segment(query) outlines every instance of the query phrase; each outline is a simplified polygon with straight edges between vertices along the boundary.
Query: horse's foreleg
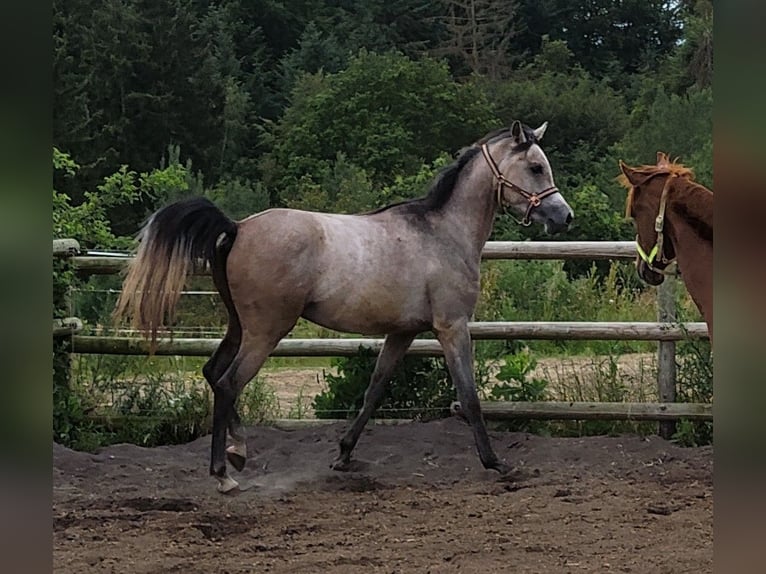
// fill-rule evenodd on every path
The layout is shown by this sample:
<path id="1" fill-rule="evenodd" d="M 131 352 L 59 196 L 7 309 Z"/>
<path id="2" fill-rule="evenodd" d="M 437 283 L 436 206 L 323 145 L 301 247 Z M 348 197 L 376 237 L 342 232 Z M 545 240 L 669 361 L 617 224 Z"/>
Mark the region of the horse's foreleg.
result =
<path id="1" fill-rule="evenodd" d="M 474 376 L 470 336 L 467 325 L 467 321 L 461 320 L 436 329 L 437 336 L 443 348 L 447 365 L 461 405 L 461 410 L 465 415 L 472 428 L 480 459 L 485 468 L 497 470 L 502 473 L 508 472 L 508 467 L 500 461 L 492 448 L 481 411 Z"/>
<path id="2" fill-rule="evenodd" d="M 340 442 L 340 454 L 331 467 L 336 470 L 346 470 L 351 460 L 351 454 L 367 422 L 384 398 L 386 386 L 396 366 L 403 357 L 415 337 L 415 334 L 392 334 L 387 336 L 382 349 L 379 355 L 368 387 L 365 393 L 363 407 L 343 437 Z"/>

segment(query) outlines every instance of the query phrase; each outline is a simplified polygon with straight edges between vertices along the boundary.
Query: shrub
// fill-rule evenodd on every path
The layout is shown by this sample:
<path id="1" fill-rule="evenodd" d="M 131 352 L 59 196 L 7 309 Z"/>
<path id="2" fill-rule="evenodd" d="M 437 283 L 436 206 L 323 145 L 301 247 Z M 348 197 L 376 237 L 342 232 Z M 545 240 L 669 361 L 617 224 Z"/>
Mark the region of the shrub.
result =
<path id="1" fill-rule="evenodd" d="M 396 369 L 386 389 L 385 399 L 375 413 L 378 418 L 406 418 L 429 419 L 447 416 L 455 394 L 446 366 L 441 358 L 406 356 Z M 352 418 L 363 405 L 364 396 L 374 369 L 376 358 L 374 352 L 361 346 L 358 353 L 351 357 L 333 360 L 332 364 L 337 370 L 337 374 L 322 373 L 327 389 L 315 397 L 313 404 L 317 418 Z"/>
<path id="2" fill-rule="evenodd" d="M 531 373 L 537 365 L 537 361 L 527 350 L 515 354 L 505 356 L 503 363 L 496 377 L 499 382 L 490 388 L 489 400 L 506 401 L 535 402 L 546 400 L 548 382 L 544 379 L 536 377 L 529 378 Z M 506 430 L 534 432 L 539 432 L 545 428 L 545 423 L 533 420 L 506 421 L 502 426 Z"/>
<path id="3" fill-rule="evenodd" d="M 677 342 L 676 349 L 676 360 L 677 402 L 711 403 L 713 399 L 713 367 L 711 346 L 708 340 L 689 340 Z M 713 443 L 713 424 L 709 422 L 701 422 L 682 420 L 678 423 L 676 432 L 673 438 L 681 444 L 687 446 L 697 446 Z"/>

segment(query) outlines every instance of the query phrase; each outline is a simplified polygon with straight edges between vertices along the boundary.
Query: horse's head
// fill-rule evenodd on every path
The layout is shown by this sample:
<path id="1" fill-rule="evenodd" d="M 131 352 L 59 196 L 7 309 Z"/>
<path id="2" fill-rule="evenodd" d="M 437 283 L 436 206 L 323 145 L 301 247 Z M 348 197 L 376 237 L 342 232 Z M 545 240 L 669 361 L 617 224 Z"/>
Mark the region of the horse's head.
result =
<path id="1" fill-rule="evenodd" d="M 655 286 L 663 283 L 666 267 L 676 259 L 675 249 L 666 232 L 665 215 L 668 196 L 673 179 L 680 175 L 688 175 L 674 168 L 675 164 L 671 164 L 666 154 L 658 152 L 656 166 L 631 167 L 620 161 L 619 163 L 622 174 L 620 181 L 628 190 L 626 205 L 626 217 L 632 218 L 637 232 L 636 243 L 638 254 L 636 260 L 637 273 L 647 283 Z"/>
<path id="2" fill-rule="evenodd" d="M 521 224 L 528 225 L 533 221 L 545 225 L 546 232 L 554 234 L 568 229 L 574 215 L 572 209 L 564 199 L 555 185 L 550 163 L 539 144 L 547 128 L 547 121 L 534 130 L 514 120 L 510 130 L 510 138 L 506 132 L 481 144 L 482 152 L 495 178 L 498 202 L 501 207 L 506 207 L 522 217 Z"/>

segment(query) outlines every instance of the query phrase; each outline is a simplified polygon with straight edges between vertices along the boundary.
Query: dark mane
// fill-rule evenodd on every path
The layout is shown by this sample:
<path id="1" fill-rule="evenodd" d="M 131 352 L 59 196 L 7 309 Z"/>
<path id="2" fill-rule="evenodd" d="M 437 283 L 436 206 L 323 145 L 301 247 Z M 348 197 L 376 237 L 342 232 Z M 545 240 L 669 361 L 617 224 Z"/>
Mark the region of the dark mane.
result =
<path id="1" fill-rule="evenodd" d="M 429 190 L 428 194 L 424 197 L 400 201 L 366 213 L 367 215 L 376 214 L 394 208 L 400 207 L 413 214 L 422 215 L 427 212 L 439 210 L 449 201 L 461 171 L 468 162 L 480 152 L 480 148 L 473 146 L 464 150 L 455 162 L 442 169 Z"/>
<path id="2" fill-rule="evenodd" d="M 394 208 L 401 208 L 412 214 L 421 216 L 428 212 L 437 211 L 445 205 L 451 197 L 461 171 L 480 151 L 480 145 L 511 136 L 510 130 L 506 127 L 491 131 L 469 147 L 463 149 L 455 162 L 441 170 L 426 196 L 394 203 L 366 213 L 366 215 L 376 214 Z M 538 141 L 532 129 L 522 124 L 527 141 L 514 147 L 513 153 L 525 151 Z"/>

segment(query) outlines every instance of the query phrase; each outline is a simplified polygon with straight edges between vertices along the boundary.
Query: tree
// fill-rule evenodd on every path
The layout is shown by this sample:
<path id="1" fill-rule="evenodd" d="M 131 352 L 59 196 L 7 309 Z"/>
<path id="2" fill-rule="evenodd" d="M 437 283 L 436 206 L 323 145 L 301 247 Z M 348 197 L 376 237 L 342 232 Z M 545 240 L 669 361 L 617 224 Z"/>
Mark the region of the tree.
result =
<path id="1" fill-rule="evenodd" d="M 351 54 L 342 44 L 333 31 L 325 32 L 321 30 L 315 21 L 310 21 L 304 30 L 299 41 L 299 45 L 282 58 L 280 63 L 283 80 L 282 87 L 288 93 L 293 89 L 300 76 L 305 73 L 314 74 L 318 72 L 336 73 L 345 67 Z"/>
<path id="2" fill-rule="evenodd" d="M 414 61 L 399 53 L 374 54 L 362 51 L 350 61 L 349 66 L 336 74 L 319 74 L 304 76 L 296 85 L 290 106 L 272 134 L 273 151 L 265 158 L 262 165 L 265 181 L 275 199 L 287 204 L 302 196 L 308 179 L 318 184 L 323 173 L 330 173 L 339 153 L 349 162 L 359 168 L 380 188 L 393 182 L 397 175 L 417 173 L 423 162 L 431 162 L 445 150 L 455 151 L 480 137 L 497 125 L 489 103 L 482 91 L 472 84 L 458 84 L 451 79 L 446 65 L 429 59 Z"/>
<path id="3" fill-rule="evenodd" d="M 679 157 L 682 162 L 694 168 L 698 181 L 708 186 L 712 186 L 713 159 L 712 154 L 713 100 L 711 89 L 690 88 L 686 94 L 681 95 L 670 93 L 663 86 L 654 84 L 647 79 L 642 95 L 630 115 L 630 127 L 621 141 L 615 145 L 614 154 L 629 164 L 655 164 L 657 151 L 667 152 L 672 158 Z"/>
<path id="4" fill-rule="evenodd" d="M 55 0 L 54 5 L 54 144 L 79 159 L 81 166 L 76 178 L 65 179 L 56 174 L 58 188 L 76 203 L 83 200 L 83 190 L 94 188 L 102 178 L 124 165 L 140 171 L 152 170 L 169 144 L 179 145 L 210 182 L 220 179 L 222 169 L 239 176 L 255 177 L 253 156 L 258 150 L 253 130 L 247 129 L 256 116 L 275 109 L 264 79 L 265 59 L 260 30 L 236 19 L 241 5 L 235 0 L 210 6 L 189 0 L 167 3 L 137 0 L 104 3 L 87 0 Z M 134 226 L 136 214 L 126 218 Z"/>
<path id="5" fill-rule="evenodd" d="M 557 180 L 562 187 L 578 186 L 585 182 L 578 175 L 589 173 L 592 164 L 603 156 L 610 146 L 622 138 L 627 127 L 628 111 L 625 98 L 603 80 L 596 79 L 573 61 L 574 56 L 563 41 L 549 41 L 545 40 L 541 51 L 529 65 L 515 72 L 508 80 L 489 84 L 487 90 L 496 105 L 497 114 L 505 125 L 516 119 L 534 127 L 545 121 L 550 122 L 542 145 L 552 163 Z"/>
<path id="6" fill-rule="evenodd" d="M 669 76 L 665 81 L 675 93 L 682 93 L 690 87 L 707 88 L 712 86 L 713 64 L 713 6 L 711 0 L 696 0 L 684 9 L 684 27 L 683 36 L 679 44 L 667 60 L 665 66 L 660 69 L 660 76 Z"/>
<path id="7" fill-rule="evenodd" d="M 128 108 L 133 89 L 130 83 L 137 73 L 137 63 L 150 60 L 150 41 L 136 2 L 110 2 L 54 0 L 53 5 L 53 140 L 55 145 L 78 158 L 81 166 L 75 180 L 54 171 L 56 187 L 76 201 L 82 201 L 84 189 L 93 189 L 106 174 L 111 173 L 127 159 L 121 154 L 128 145 L 128 133 L 131 117 Z"/>
<path id="8" fill-rule="evenodd" d="M 437 55 L 454 57 L 468 73 L 487 76 L 493 80 L 506 76 L 510 70 L 509 47 L 516 33 L 513 25 L 516 3 L 500 0 L 443 0 L 446 14 L 441 18 L 447 32 L 447 36 L 440 47 L 432 52 Z"/>
<path id="9" fill-rule="evenodd" d="M 540 50 L 543 37 L 547 35 L 553 40 L 564 40 L 572 51 L 576 60 L 585 69 L 600 78 L 605 76 L 616 82 L 624 74 L 630 74 L 655 67 L 657 61 L 672 50 L 681 34 L 681 23 L 677 2 L 661 0 L 520 0 L 517 28 L 519 32 L 516 44 L 517 48 L 534 55 Z"/>

